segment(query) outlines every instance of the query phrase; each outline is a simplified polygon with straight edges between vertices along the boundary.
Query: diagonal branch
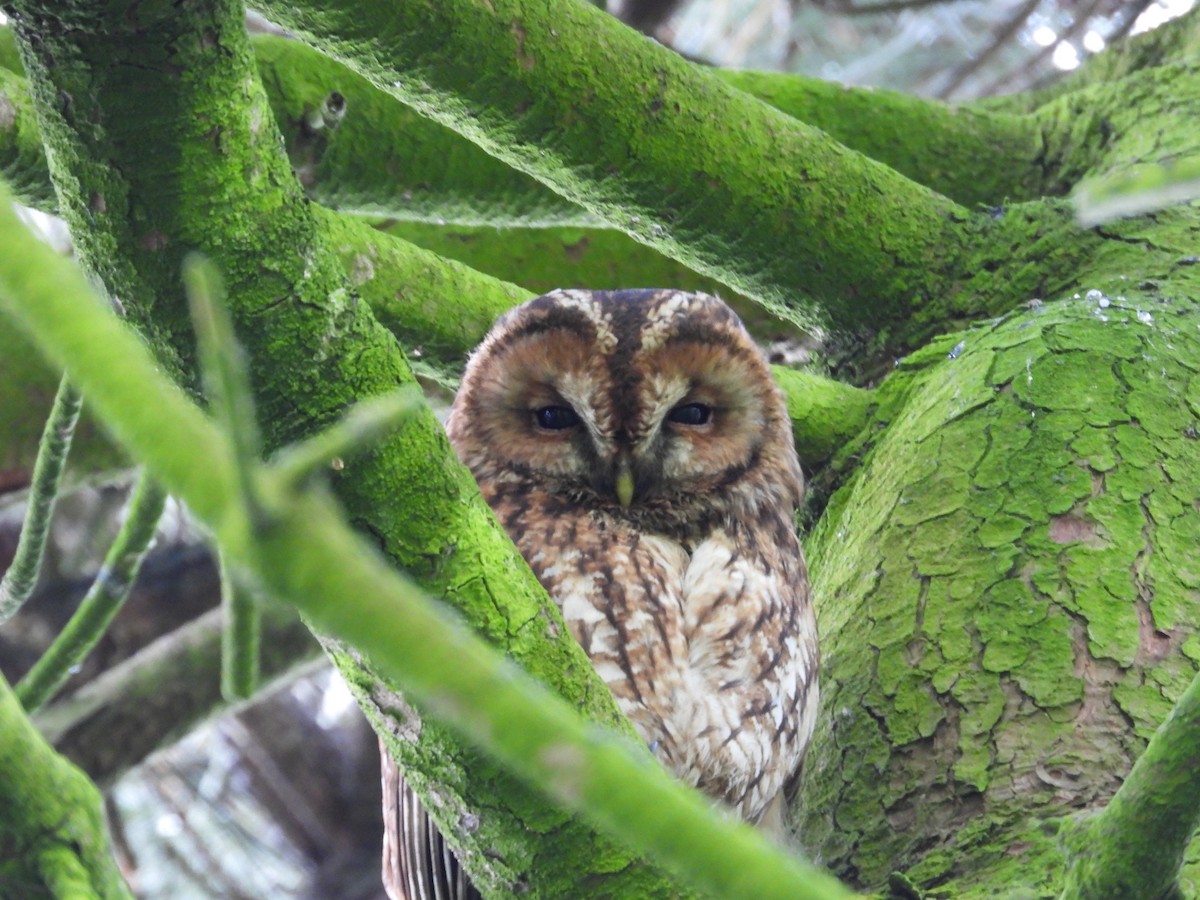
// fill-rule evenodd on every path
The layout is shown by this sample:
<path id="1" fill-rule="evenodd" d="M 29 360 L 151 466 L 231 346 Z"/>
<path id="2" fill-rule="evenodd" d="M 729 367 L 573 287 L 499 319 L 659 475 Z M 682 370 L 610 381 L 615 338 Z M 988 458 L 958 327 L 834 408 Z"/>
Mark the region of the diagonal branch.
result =
<path id="1" fill-rule="evenodd" d="M 60 381 L 54 402 L 44 427 L 35 464 L 26 515 L 13 560 L 0 583 L 0 624 L 12 617 L 30 596 L 36 583 L 42 563 L 52 513 L 57 499 L 68 454 L 83 402 L 82 397 L 64 374 Z"/>
<path id="2" fill-rule="evenodd" d="M 346 0 L 309 7 L 271 0 L 260 5 L 269 16 L 302 33 L 401 99 L 644 243 L 765 303 L 780 315 L 804 322 L 825 318 L 842 327 L 873 327 L 904 319 L 913 306 L 938 306 L 958 285 L 951 271 L 974 239 L 970 214 L 950 201 L 725 84 L 586 4 L 524 0 L 448 0 L 435 6 Z"/>
<path id="3" fill-rule="evenodd" d="M 1153 900 L 1182 896 L 1176 884 L 1186 849 L 1200 822 L 1200 674 L 1180 698 L 1108 805 L 1090 818 L 1073 824 L 1065 839 L 1070 863 L 1061 900 Z"/>

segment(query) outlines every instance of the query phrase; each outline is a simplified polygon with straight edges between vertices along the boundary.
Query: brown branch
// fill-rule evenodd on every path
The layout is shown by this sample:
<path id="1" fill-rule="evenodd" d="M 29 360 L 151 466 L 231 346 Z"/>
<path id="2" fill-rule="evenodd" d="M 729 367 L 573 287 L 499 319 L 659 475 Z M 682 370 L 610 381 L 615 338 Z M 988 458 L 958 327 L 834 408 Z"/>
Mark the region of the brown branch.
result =
<path id="1" fill-rule="evenodd" d="M 948 79 L 935 93 L 939 98 L 947 99 L 970 77 L 988 62 L 1014 36 L 1040 4 L 1042 0 L 1028 0 L 998 29 L 993 32 L 989 43 L 986 48 L 953 70 Z"/>

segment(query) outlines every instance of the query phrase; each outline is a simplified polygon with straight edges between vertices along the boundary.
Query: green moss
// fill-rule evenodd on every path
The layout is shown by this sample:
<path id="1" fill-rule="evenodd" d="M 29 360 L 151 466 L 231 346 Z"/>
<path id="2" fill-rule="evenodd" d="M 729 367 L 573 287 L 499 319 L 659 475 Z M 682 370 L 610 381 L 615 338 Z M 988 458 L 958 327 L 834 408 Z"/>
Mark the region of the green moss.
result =
<path id="1" fill-rule="evenodd" d="M 993 416 L 984 426 L 986 430 L 987 450 L 980 464 L 975 468 L 973 482 L 976 488 L 987 490 L 1003 487 L 1010 483 L 1014 468 L 1018 467 L 1027 454 L 1025 450 L 1032 438 L 1031 417 L 1014 404 L 1002 404 L 998 415 Z"/>
<path id="2" fill-rule="evenodd" d="M 894 519 L 900 525 L 915 525 L 955 513 L 966 504 L 971 484 L 968 472 L 962 469 L 946 467 L 912 484 L 901 498 L 895 510 Z"/>
<path id="3" fill-rule="evenodd" d="M 1104 428 L 1089 427 L 1081 430 L 1070 442 L 1070 447 L 1091 470 L 1098 472 L 1106 472 L 1114 468 L 1118 462 L 1111 436 Z"/>
<path id="4" fill-rule="evenodd" d="M 1118 313 L 1114 311 L 1109 321 L 1105 322 L 1099 315 L 1109 317 L 1109 313 L 1103 312 L 1097 307 L 1097 314 L 1089 319 L 1065 321 L 1046 329 L 1043 339 L 1047 347 L 1056 351 L 1084 351 L 1088 353 L 1103 353 L 1119 360 L 1130 360 L 1138 357 L 1144 352 L 1142 324 L 1128 318 L 1118 318 Z M 1096 302 L 1088 298 L 1082 301 L 1088 304 Z"/>
<path id="5" fill-rule="evenodd" d="M 1139 684 L 1136 678 L 1128 678 L 1113 687 L 1113 699 L 1133 723 L 1134 733 L 1144 740 L 1148 740 L 1158 726 L 1170 712 L 1173 703 L 1165 697 L 1157 684 Z"/>
<path id="6" fill-rule="evenodd" d="M 980 526 L 979 535 L 980 543 L 984 548 L 993 549 L 1012 544 L 1019 540 L 1029 527 L 1029 521 L 1019 517 L 1004 513 L 996 513 L 986 518 Z"/>
<path id="7" fill-rule="evenodd" d="M 1125 419 L 1126 415 L 1121 405 L 1122 387 L 1113 370 L 1113 363 L 1101 354 L 1077 353 L 1049 354 L 1031 363 L 1028 380 L 1023 381 L 1019 378 L 1013 381 L 1013 391 L 1018 398 L 1036 407 L 1052 410 L 1079 410 L 1090 425 L 1109 425 Z"/>
<path id="8" fill-rule="evenodd" d="M 1129 597 L 1115 597 L 1106 590 L 1098 586 L 1093 590 L 1080 589 L 1076 595 L 1082 613 L 1086 619 L 1090 653 L 1095 657 L 1112 659 L 1124 666 L 1132 665 L 1140 648 L 1138 614 Z"/>

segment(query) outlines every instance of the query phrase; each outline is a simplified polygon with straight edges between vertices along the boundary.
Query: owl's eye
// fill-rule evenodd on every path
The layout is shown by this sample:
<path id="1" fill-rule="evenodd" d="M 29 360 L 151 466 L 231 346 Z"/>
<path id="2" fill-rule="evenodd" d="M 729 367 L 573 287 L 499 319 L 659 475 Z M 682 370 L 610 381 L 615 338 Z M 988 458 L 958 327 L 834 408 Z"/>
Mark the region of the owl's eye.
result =
<path id="1" fill-rule="evenodd" d="M 550 430 L 563 430 L 579 424 L 580 418 L 574 410 L 566 406 L 548 406 L 539 408 L 534 411 L 535 420 L 540 428 Z"/>
<path id="2" fill-rule="evenodd" d="M 697 426 L 706 424 L 710 421 L 712 414 L 712 408 L 708 405 L 696 403 L 678 405 L 668 413 L 667 418 L 671 422 L 684 425 Z"/>

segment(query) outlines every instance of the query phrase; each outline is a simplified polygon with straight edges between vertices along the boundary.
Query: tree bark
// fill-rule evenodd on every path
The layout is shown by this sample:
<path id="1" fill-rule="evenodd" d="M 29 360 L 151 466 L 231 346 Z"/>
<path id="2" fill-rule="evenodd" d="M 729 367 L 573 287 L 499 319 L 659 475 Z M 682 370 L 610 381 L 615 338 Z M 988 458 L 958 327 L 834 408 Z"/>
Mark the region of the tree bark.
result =
<path id="1" fill-rule="evenodd" d="M 98 898 L 132 898 L 109 852 L 100 794 L 83 773 L 52 750 L 24 714 L 7 681 L 0 677 L 0 804 L 5 812 L 0 818 L 0 846 L 5 847 L 0 859 L 0 897 L 54 900 L 63 897 Z"/>

